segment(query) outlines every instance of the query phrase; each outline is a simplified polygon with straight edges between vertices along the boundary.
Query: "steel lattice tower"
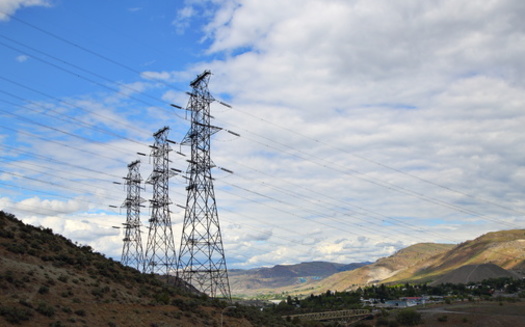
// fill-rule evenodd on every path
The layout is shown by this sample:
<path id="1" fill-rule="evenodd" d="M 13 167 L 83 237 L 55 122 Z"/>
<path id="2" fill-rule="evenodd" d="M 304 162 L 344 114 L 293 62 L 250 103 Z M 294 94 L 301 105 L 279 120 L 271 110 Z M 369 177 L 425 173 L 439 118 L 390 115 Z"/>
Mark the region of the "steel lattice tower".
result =
<path id="1" fill-rule="evenodd" d="M 210 71 L 205 71 L 189 84 L 193 89 L 186 109 L 191 111 L 191 126 L 182 143 L 191 145 L 191 157 L 187 171 L 189 178 L 187 189 L 187 198 L 177 270 L 180 278 L 212 297 L 222 297 L 231 300 L 231 296 L 226 263 L 212 179 L 211 170 L 214 166 L 210 158 L 210 136 L 221 129 L 210 124 L 210 103 L 215 100 L 208 91 L 208 83 L 211 75 Z"/>
<path id="2" fill-rule="evenodd" d="M 124 224 L 125 233 L 121 259 L 121 263 L 123 264 L 140 270 L 143 264 L 143 251 L 140 228 L 140 208 L 142 200 L 140 196 L 141 185 L 142 179 L 139 171 L 140 161 L 136 160 L 128 165 L 128 174 L 124 178 L 127 191 L 127 197 L 122 207 L 126 206 L 127 212 L 127 220 Z"/>
<path id="3" fill-rule="evenodd" d="M 169 169 L 169 153 L 171 149 L 168 143 L 167 136 L 170 127 L 164 127 L 153 134 L 155 140 L 154 145 L 150 146 L 152 148 L 151 155 L 153 159 L 153 170 L 146 182 L 153 186 L 153 196 L 150 201 L 151 213 L 151 217 L 145 256 L 144 272 L 149 273 L 163 274 L 167 276 L 176 270 L 176 255 L 169 207 L 171 203 L 169 196 L 169 177 L 172 176 Z"/>

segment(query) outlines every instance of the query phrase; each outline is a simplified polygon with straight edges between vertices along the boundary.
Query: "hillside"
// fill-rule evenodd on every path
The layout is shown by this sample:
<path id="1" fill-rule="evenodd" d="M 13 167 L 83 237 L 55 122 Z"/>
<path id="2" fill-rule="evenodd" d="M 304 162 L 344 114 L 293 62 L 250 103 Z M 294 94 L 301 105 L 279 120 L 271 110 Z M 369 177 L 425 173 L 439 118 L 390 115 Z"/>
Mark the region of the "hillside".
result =
<path id="1" fill-rule="evenodd" d="M 435 258 L 423 266 L 410 277 L 411 280 L 432 280 L 462 266 L 490 263 L 497 265 L 505 269 L 514 271 L 522 275 L 525 270 L 525 229 L 491 232 L 483 235 L 473 240 L 464 242 L 458 245 L 448 252 Z"/>
<path id="2" fill-rule="evenodd" d="M 11 215 L 0 211 L 0 326 L 9 326 L 13 324 L 24 326 L 111 326 L 219 326 L 221 314 L 230 303 L 190 294 L 181 289 L 169 286 L 152 275 L 147 275 L 113 261 L 94 251 L 88 246 L 79 246 L 62 236 L 54 234 L 50 229 L 38 228 L 23 223 Z M 254 308 L 245 307 L 238 305 L 234 310 L 228 310 L 224 316 L 225 326 L 254 326 L 267 325 L 284 326 L 288 325 L 279 317 L 268 316 Z"/>
<path id="3" fill-rule="evenodd" d="M 279 265 L 269 268 L 258 268 L 247 270 L 231 270 L 229 273 L 232 294 L 240 296 L 248 296 L 266 292 L 272 289 L 296 285 L 300 285 L 305 286 L 339 272 L 353 270 L 369 263 L 364 263 L 342 264 L 326 262 L 306 262 L 293 265 Z"/>

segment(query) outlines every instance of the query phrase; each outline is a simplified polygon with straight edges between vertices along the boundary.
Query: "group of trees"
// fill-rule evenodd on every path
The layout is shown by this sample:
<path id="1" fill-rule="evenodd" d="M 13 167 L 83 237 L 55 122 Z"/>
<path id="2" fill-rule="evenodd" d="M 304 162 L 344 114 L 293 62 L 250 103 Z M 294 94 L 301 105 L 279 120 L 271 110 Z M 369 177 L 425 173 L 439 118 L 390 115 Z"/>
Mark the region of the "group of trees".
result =
<path id="1" fill-rule="evenodd" d="M 430 286 L 426 284 L 411 284 L 387 285 L 383 284 L 360 288 L 353 291 L 337 292 L 328 291 L 322 294 L 316 295 L 312 295 L 302 298 L 288 296 L 288 298 L 272 308 L 277 313 L 282 314 L 286 314 L 361 308 L 363 307 L 361 299 L 373 299 L 379 302 L 384 302 L 388 300 L 393 300 L 405 297 L 438 296 L 461 298 L 489 298 L 497 291 L 513 294 L 518 293 L 520 297 L 525 297 L 525 280 L 514 279 L 510 278 L 497 278 L 493 279 L 488 279 L 478 283 L 460 284 L 452 284 L 448 283 L 435 286 Z"/>

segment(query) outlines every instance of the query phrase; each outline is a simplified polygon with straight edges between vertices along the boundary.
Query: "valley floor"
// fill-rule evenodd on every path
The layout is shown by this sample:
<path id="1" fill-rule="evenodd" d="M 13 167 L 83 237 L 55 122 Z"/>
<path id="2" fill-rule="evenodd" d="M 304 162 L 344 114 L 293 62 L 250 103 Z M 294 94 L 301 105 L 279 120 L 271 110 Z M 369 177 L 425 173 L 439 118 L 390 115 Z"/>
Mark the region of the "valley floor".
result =
<path id="1" fill-rule="evenodd" d="M 467 303 L 455 303 L 438 307 L 418 308 L 417 311 L 421 313 L 425 324 L 419 326 L 437 327 L 458 326 L 495 327 L 525 327 L 525 302 L 518 302 L 514 303 L 493 301 L 491 302 Z"/>

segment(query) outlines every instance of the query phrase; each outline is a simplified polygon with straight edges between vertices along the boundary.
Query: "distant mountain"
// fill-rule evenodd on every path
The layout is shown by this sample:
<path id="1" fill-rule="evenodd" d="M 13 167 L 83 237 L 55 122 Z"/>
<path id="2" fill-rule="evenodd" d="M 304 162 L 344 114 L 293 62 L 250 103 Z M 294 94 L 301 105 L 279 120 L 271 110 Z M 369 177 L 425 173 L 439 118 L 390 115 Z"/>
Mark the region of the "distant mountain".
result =
<path id="1" fill-rule="evenodd" d="M 303 263 L 292 265 L 279 265 L 269 268 L 258 268 L 246 270 L 229 270 L 230 286 L 232 290 L 232 294 L 239 295 L 253 295 L 270 291 L 274 289 L 296 285 L 304 286 L 323 279 L 334 274 L 359 268 L 369 264 L 369 262 L 363 263 L 342 264 L 327 262 L 303 262 Z"/>

